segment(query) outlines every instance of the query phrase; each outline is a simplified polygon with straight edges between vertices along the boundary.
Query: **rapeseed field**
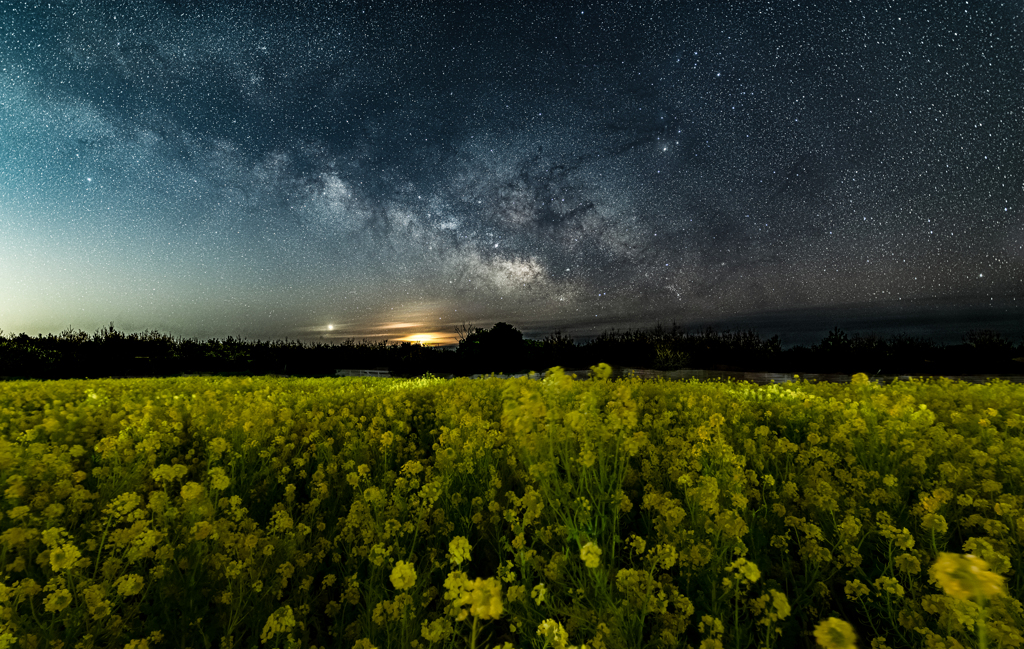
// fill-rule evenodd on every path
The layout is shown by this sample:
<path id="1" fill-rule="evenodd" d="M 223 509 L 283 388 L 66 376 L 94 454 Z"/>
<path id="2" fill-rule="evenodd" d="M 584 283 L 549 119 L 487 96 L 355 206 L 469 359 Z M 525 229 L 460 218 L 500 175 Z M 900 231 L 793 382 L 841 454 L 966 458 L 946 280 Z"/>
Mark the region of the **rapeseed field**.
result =
<path id="1" fill-rule="evenodd" d="M 609 380 L 610 368 L 602 364 L 583 382 L 552 368 L 543 380 L 204 378 L 8 382 L 0 385 L 0 646 L 30 649 L 267 647 L 620 649 L 633 647 L 893 649 L 1023 646 L 1024 386 L 997 381 L 981 386 L 945 380 L 874 384 L 861 374 L 850 384 L 753 385 L 745 383 Z"/>

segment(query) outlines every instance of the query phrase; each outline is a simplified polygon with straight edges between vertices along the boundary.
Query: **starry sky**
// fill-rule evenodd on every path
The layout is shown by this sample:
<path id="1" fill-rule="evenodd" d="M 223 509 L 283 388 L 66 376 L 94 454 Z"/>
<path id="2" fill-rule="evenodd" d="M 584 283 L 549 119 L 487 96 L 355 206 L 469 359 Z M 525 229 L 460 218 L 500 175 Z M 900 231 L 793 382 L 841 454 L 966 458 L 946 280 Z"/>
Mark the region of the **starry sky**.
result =
<path id="1" fill-rule="evenodd" d="M 0 4 L 0 330 L 33 334 L 107 325 L 186 336 L 313 339 L 378 337 L 447 342 L 457 324 L 507 322 L 536 337 L 557 329 L 578 336 L 659 323 L 753 327 L 791 343 L 831 328 L 896 330 L 919 334 L 987 327 L 1015 331 L 1024 312 L 1024 4 L 991 0 L 772 2 L 419 2 L 6 0 Z"/>

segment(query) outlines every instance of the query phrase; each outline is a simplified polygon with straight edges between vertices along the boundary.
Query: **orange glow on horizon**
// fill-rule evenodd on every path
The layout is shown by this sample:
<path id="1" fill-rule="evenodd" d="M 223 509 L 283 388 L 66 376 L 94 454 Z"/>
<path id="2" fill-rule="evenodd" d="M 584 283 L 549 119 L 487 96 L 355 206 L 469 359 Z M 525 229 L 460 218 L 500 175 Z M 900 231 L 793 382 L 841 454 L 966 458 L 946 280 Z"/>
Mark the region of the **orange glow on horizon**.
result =
<path id="1" fill-rule="evenodd" d="M 391 343 L 410 343 L 428 346 L 446 346 L 458 344 L 458 336 L 453 329 L 443 330 L 435 329 L 440 325 L 436 322 L 393 321 L 363 325 L 351 323 L 341 324 L 334 322 L 319 325 L 315 330 L 325 337 L 337 340 L 345 338 L 372 341 L 387 341 Z"/>
<path id="2" fill-rule="evenodd" d="M 407 342 L 419 344 L 427 346 L 448 345 L 458 343 L 455 334 L 447 332 L 436 332 L 428 332 L 412 334 L 397 339 L 398 342 Z"/>

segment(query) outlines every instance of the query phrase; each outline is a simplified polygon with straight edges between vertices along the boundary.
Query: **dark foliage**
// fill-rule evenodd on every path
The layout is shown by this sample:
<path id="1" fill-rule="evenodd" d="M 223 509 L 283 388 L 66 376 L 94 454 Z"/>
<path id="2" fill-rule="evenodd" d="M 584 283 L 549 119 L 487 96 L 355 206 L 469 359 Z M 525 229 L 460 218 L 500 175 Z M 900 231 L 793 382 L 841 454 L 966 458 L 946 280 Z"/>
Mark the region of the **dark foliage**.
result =
<path id="1" fill-rule="evenodd" d="M 0 377 L 49 379 L 214 374 L 333 376 L 337 369 L 386 369 L 397 376 L 517 373 L 557 366 L 580 370 L 601 362 L 621 367 L 672 370 L 681 368 L 812 373 L 915 375 L 1019 374 L 1024 373 L 1024 337 L 1017 345 L 993 331 L 969 331 L 958 345 L 938 345 L 930 340 L 902 335 L 888 337 L 852 335 L 836 327 L 818 345 L 783 350 L 778 336 L 763 340 L 756 332 L 685 331 L 677 327 L 607 332 L 582 344 L 557 331 L 540 340 L 526 340 L 520 331 L 508 323 L 497 323 L 490 330 L 464 325 L 458 331 L 460 340 L 457 349 L 430 347 L 414 344 L 347 340 L 334 343 L 306 343 L 298 341 L 252 341 L 234 338 L 205 340 L 174 338 L 152 331 L 126 334 L 109 325 L 92 334 L 69 329 L 53 336 L 0 335 Z"/>
<path id="2" fill-rule="evenodd" d="M 425 348 L 418 345 L 348 340 L 338 343 L 305 343 L 298 341 L 253 341 L 233 338 L 205 340 L 175 338 L 154 332 L 124 334 L 111 325 L 90 335 L 82 331 L 65 330 L 58 335 L 30 337 L 24 333 L 6 337 L 0 334 L 0 377 L 37 379 L 162 376 L 187 374 L 333 376 L 337 369 L 391 369 L 396 374 L 418 375 L 425 372 L 452 371 L 446 367 L 454 352 Z"/>
<path id="3" fill-rule="evenodd" d="M 486 373 L 491 372 L 508 373 L 527 370 L 525 352 L 527 348 L 521 332 L 507 323 L 498 322 L 490 330 L 476 329 L 461 340 L 458 349 L 458 358 L 462 371 L 466 373 Z"/>

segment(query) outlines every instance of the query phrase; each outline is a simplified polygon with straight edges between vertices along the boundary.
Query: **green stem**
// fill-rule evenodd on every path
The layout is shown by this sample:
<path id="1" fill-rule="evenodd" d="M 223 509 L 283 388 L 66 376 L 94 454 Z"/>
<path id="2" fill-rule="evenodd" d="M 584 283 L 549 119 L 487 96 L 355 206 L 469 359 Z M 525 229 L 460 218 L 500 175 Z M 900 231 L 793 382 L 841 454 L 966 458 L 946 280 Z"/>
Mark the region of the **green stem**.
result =
<path id="1" fill-rule="evenodd" d="M 109 516 L 103 532 L 101 536 L 101 541 L 100 541 L 92 579 L 95 580 L 97 572 L 100 566 L 100 560 L 106 536 L 113 519 L 113 515 Z"/>
<path id="2" fill-rule="evenodd" d="M 739 584 L 737 581 L 736 588 L 734 611 L 734 624 L 736 640 L 736 647 L 739 649 L 740 645 L 739 611 Z"/>
<path id="3" fill-rule="evenodd" d="M 650 601 L 653 594 L 653 578 L 654 568 L 653 568 L 647 572 L 648 578 L 645 582 L 651 584 L 652 588 L 648 589 L 639 616 L 639 626 L 637 634 L 637 646 L 640 646 L 643 636 L 643 631 L 646 617 Z"/>
<path id="4" fill-rule="evenodd" d="M 980 607 L 980 615 L 978 625 L 978 636 L 980 649 L 987 649 L 987 635 L 986 614 L 985 601 L 983 597 L 979 603 Z"/>

